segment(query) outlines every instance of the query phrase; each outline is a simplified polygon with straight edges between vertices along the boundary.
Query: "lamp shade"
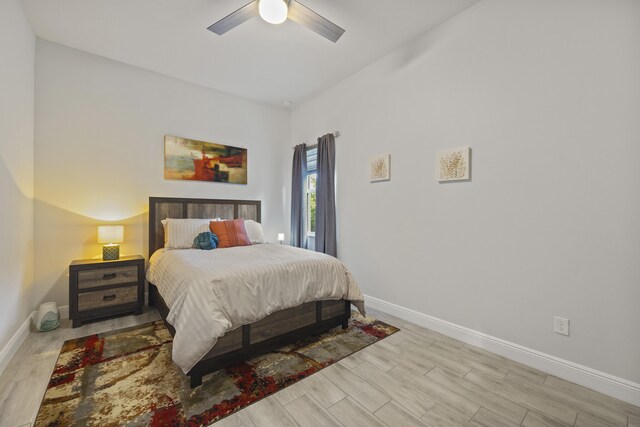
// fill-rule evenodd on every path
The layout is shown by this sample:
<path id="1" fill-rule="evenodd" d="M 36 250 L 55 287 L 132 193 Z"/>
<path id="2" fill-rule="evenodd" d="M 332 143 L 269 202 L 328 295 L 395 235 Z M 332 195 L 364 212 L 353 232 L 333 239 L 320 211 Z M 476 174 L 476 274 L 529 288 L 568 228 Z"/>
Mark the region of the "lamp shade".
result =
<path id="1" fill-rule="evenodd" d="M 124 232 L 124 226 L 120 225 L 109 225 L 105 226 L 98 226 L 98 243 L 108 244 L 113 243 L 119 243 L 123 242 Z"/>
<path id="2" fill-rule="evenodd" d="M 285 240 L 285 236 L 284 233 L 278 233 L 277 240 L 281 242 Z"/>

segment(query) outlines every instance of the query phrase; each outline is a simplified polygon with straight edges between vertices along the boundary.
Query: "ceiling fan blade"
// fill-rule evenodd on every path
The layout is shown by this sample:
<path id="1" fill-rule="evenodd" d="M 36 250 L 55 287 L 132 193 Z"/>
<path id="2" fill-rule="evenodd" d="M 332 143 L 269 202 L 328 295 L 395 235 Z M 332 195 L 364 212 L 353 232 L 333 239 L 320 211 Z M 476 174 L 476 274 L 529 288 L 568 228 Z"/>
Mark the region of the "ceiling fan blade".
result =
<path id="1" fill-rule="evenodd" d="M 219 35 L 223 34 L 241 24 L 259 15 L 258 0 L 255 0 L 230 14 L 208 27 L 209 30 Z"/>
<path id="2" fill-rule="evenodd" d="M 304 26 L 309 29 L 330 40 L 335 43 L 341 37 L 345 30 L 305 6 L 294 0 L 289 1 L 288 18 L 293 21 Z"/>

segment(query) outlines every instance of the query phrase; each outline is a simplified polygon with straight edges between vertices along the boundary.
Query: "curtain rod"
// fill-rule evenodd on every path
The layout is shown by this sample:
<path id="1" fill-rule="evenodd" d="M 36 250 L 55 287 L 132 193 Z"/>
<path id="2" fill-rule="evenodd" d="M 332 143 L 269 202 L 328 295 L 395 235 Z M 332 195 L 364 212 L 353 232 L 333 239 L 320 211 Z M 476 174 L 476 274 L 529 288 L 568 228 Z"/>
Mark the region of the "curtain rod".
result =
<path id="1" fill-rule="evenodd" d="M 335 131 L 332 133 L 335 138 L 337 138 L 341 136 L 341 132 L 339 131 Z M 312 148 L 317 146 L 317 144 L 312 145 L 306 147 L 308 148 Z M 292 149 L 295 149 L 295 146 L 293 146 Z"/>

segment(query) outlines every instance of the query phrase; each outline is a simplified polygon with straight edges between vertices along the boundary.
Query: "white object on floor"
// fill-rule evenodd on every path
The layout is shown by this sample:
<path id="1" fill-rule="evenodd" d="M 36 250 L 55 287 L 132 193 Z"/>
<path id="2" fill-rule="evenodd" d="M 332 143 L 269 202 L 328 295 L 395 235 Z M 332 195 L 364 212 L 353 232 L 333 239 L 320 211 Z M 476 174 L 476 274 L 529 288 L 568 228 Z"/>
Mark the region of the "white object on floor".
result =
<path id="1" fill-rule="evenodd" d="M 40 305 L 40 306 L 36 315 L 36 327 L 39 331 L 43 332 L 50 331 L 57 328 L 60 323 L 60 316 L 56 302 L 48 302 Z"/>

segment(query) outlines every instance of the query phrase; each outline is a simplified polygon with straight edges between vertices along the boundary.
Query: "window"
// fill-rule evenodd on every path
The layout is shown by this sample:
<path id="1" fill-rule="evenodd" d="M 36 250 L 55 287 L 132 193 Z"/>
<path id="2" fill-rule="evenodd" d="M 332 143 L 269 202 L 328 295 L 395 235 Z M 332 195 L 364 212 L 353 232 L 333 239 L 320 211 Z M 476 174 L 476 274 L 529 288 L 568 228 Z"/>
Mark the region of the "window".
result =
<path id="1" fill-rule="evenodd" d="M 316 182 L 317 176 L 316 172 L 317 148 L 307 148 L 307 167 L 306 190 L 306 212 L 307 216 L 306 221 L 306 228 L 307 236 L 315 236 L 316 226 Z"/>
<path id="2" fill-rule="evenodd" d="M 316 172 L 307 174 L 306 206 L 307 217 L 306 226 L 307 236 L 315 236 L 316 226 Z"/>

